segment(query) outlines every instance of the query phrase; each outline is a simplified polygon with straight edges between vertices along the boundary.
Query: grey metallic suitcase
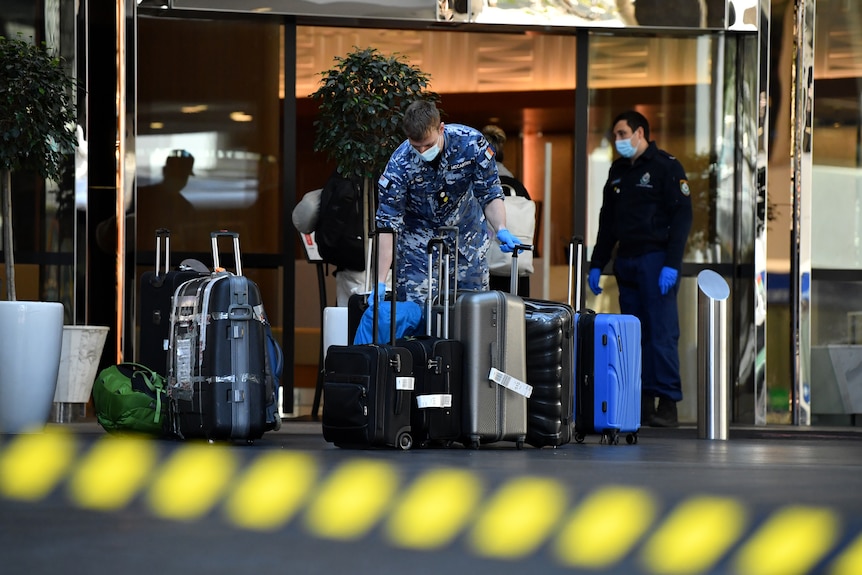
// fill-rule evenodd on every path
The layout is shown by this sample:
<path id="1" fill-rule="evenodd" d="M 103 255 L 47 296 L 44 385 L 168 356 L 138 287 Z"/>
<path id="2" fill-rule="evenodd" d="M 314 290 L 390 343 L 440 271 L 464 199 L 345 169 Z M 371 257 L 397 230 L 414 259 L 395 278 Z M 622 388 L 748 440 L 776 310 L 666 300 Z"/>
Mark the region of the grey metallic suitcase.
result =
<path id="1" fill-rule="evenodd" d="M 462 444 L 474 449 L 481 445 L 501 441 L 514 441 L 518 449 L 523 447 L 527 431 L 527 398 L 530 389 L 526 384 L 526 369 L 525 306 L 521 297 L 500 291 L 458 293 L 454 311 L 454 337 L 464 344 Z"/>

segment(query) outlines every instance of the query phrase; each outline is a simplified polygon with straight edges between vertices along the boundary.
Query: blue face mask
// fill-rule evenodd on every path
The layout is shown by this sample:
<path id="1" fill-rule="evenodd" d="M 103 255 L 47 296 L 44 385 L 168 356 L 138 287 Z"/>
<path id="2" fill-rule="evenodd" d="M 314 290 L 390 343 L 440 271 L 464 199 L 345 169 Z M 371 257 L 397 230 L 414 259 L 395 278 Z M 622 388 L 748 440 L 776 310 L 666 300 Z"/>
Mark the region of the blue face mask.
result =
<path id="1" fill-rule="evenodd" d="M 635 154 L 637 150 L 632 144 L 632 138 L 627 138 L 629 139 L 616 140 L 615 145 L 616 149 L 620 155 L 626 158 L 632 158 Z"/>
<path id="2" fill-rule="evenodd" d="M 424 161 L 429 162 L 433 161 L 436 158 L 440 151 L 439 145 L 436 142 L 435 145 L 421 153 L 417 152 Z"/>

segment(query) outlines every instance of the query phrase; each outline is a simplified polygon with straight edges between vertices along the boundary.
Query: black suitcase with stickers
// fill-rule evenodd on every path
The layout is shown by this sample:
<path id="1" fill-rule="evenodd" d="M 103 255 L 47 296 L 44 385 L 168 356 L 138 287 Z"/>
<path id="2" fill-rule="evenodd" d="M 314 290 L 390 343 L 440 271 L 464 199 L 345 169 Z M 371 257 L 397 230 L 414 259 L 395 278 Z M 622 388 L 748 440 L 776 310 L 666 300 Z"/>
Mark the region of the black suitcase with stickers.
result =
<path id="1" fill-rule="evenodd" d="M 253 281 L 242 275 L 238 234 L 231 232 L 213 232 L 211 236 L 215 271 L 206 277 L 189 280 L 179 287 L 174 295 L 169 352 L 168 391 L 170 431 L 178 438 L 202 438 L 210 440 L 254 440 L 280 425 L 277 410 L 272 411 L 278 391 L 267 340 L 268 325 L 259 288 Z M 220 237 L 232 237 L 236 261 L 236 274 L 219 268 L 218 241 Z"/>

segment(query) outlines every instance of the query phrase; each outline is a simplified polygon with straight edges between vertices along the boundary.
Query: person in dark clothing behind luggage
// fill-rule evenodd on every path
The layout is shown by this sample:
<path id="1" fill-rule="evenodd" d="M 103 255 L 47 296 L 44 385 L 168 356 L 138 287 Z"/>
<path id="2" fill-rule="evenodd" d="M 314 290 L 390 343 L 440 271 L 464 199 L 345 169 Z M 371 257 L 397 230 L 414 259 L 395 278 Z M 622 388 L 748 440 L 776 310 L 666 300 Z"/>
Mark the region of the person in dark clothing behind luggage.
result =
<path id="1" fill-rule="evenodd" d="M 617 150 L 621 156 L 612 163 L 604 190 L 596 242 L 592 255 L 588 281 L 591 292 L 601 294 L 600 279 L 601 271 L 610 260 L 615 245 L 617 252 L 613 267 L 619 290 L 620 312 L 638 317 L 642 325 L 642 425 L 673 427 L 678 425 L 677 404 L 682 398 L 678 350 L 679 328 L 677 301 L 681 263 L 692 220 L 692 208 L 687 177 L 679 161 L 649 140 L 649 123 L 643 115 L 635 111 L 627 111 L 616 117 L 612 129 Z"/>
<path id="2" fill-rule="evenodd" d="M 377 287 L 370 298 L 371 302 L 383 296 L 382 284 L 393 258 L 393 248 L 398 250 L 397 299 L 413 301 L 422 306 L 427 292 L 426 247 L 429 240 L 438 235 L 441 227 L 458 227 L 458 288 L 468 290 L 488 290 L 489 276 L 486 254 L 491 244 L 486 222 L 496 229 L 501 251 L 511 252 L 519 241 L 507 230 L 503 196 L 493 150 L 479 131 L 467 126 L 455 124 L 444 125 L 435 104 L 428 101 L 416 101 L 407 108 L 402 124 L 407 139 L 393 152 L 378 182 L 379 205 L 376 214 L 377 228 L 393 228 L 398 234 L 397 247 L 393 245 L 391 234 L 382 234 L 379 240 L 379 274 Z"/>

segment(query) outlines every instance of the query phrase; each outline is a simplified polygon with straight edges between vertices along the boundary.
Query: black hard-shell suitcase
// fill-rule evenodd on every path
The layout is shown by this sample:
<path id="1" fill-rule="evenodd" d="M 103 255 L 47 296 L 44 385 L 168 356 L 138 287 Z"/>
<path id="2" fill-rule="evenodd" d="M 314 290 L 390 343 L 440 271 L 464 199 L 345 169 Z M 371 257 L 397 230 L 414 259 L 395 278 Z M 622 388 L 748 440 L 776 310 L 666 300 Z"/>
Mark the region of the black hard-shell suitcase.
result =
<path id="1" fill-rule="evenodd" d="M 527 403 L 527 431 L 526 442 L 534 447 L 559 446 L 569 443 L 573 435 L 574 367 L 575 323 L 572 307 L 563 303 L 530 299 L 525 299 L 527 382 L 532 388 L 532 393 Z"/>
<path id="2" fill-rule="evenodd" d="M 527 403 L 527 443 L 535 447 L 551 446 L 556 447 L 569 443 L 573 436 L 574 368 L 575 338 L 575 312 L 570 304 L 524 297 L 525 313 L 527 382 L 533 389 Z"/>
<path id="3" fill-rule="evenodd" d="M 434 238 L 428 245 L 428 290 L 425 309 L 426 321 L 426 335 L 403 339 L 398 342 L 412 353 L 414 368 L 414 387 L 411 420 L 411 426 L 414 442 L 421 447 L 430 446 L 449 445 L 461 438 L 462 397 L 462 371 L 463 343 L 449 338 L 449 251 L 442 238 Z M 437 271 L 437 298 L 441 303 L 439 316 L 434 312 L 433 255 L 436 245 L 439 253 Z"/>
<path id="4" fill-rule="evenodd" d="M 322 432 L 325 440 L 340 447 L 349 448 L 393 447 L 403 450 L 409 450 L 413 444 L 411 429 L 411 407 L 414 384 L 412 357 L 410 351 L 396 343 L 394 321 L 390 321 L 390 344 L 377 343 L 378 323 L 378 307 L 374 306 L 373 343 L 361 345 L 331 346 L 326 355 L 323 389 Z M 379 254 L 379 234 L 392 232 L 395 246 L 394 232 L 390 230 L 379 230 L 375 233 L 374 250 L 375 272 Z M 391 318 L 396 318 L 396 303 L 394 298 L 390 299 Z M 397 250 L 393 250 L 393 275 L 397 267 Z"/>
<path id="5" fill-rule="evenodd" d="M 170 430 L 179 438 L 255 440 L 281 422 L 272 421 L 273 376 L 267 350 L 266 317 L 258 286 L 242 274 L 238 234 L 231 232 L 213 232 L 211 236 L 215 271 L 207 277 L 188 280 L 176 290 L 171 321 L 168 385 Z M 232 237 L 236 261 L 236 273 L 222 270 L 219 265 L 217 238 Z"/>
<path id="6" fill-rule="evenodd" d="M 140 281 L 141 304 L 139 349 L 136 361 L 166 377 L 168 368 L 168 342 L 170 335 L 170 322 L 172 306 L 172 298 L 177 288 L 183 283 L 191 279 L 209 276 L 208 271 L 203 271 L 181 264 L 177 270 L 170 269 L 170 231 L 165 228 L 155 230 L 156 244 L 155 269 L 144 273 Z M 162 253 L 164 253 L 164 271 L 160 268 Z M 164 238 L 164 252 L 160 244 Z"/>

